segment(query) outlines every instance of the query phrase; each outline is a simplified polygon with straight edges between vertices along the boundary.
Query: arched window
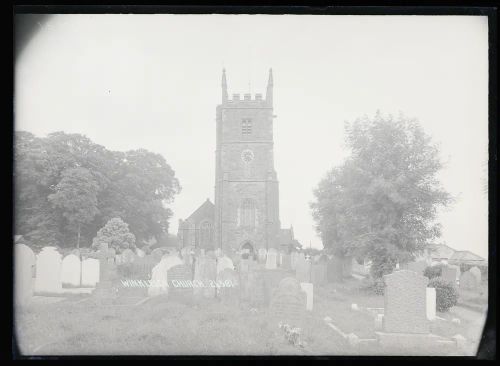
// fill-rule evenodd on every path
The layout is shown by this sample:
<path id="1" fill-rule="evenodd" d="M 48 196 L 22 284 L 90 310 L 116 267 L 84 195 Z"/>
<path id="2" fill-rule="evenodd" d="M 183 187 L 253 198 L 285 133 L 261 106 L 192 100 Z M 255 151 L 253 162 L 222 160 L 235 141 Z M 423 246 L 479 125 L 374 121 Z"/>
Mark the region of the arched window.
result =
<path id="1" fill-rule="evenodd" d="M 249 199 L 245 199 L 242 203 L 240 211 L 240 222 L 241 226 L 251 227 L 255 227 L 256 225 L 256 208 L 255 203 L 253 200 Z"/>
<path id="2" fill-rule="evenodd" d="M 208 221 L 205 221 L 201 223 L 200 228 L 200 247 L 203 248 L 211 247 L 212 246 L 213 236 L 213 227 L 212 223 Z"/>

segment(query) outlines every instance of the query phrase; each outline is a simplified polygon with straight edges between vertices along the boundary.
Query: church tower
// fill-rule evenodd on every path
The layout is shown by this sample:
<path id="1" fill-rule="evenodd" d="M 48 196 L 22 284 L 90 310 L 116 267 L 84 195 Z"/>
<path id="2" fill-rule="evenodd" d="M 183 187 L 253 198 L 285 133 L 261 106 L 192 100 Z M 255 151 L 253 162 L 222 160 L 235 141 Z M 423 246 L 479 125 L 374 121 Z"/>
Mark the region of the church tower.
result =
<path id="1" fill-rule="evenodd" d="M 230 100 L 228 96 L 226 74 L 223 69 L 222 78 L 222 103 L 216 107 L 216 151 L 214 236 L 215 246 L 226 252 L 245 249 L 256 252 L 261 248 L 279 248 L 280 223 L 279 216 L 279 196 L 277 175 L 274 168 L 273 145 L 273 75 L 270 69 L 266 97 L 262 99 L 262 94 L 255 94 L 254 98 L 249 94 L 244 94 L 243 99 L 237 94 L 233 94 Z"/>

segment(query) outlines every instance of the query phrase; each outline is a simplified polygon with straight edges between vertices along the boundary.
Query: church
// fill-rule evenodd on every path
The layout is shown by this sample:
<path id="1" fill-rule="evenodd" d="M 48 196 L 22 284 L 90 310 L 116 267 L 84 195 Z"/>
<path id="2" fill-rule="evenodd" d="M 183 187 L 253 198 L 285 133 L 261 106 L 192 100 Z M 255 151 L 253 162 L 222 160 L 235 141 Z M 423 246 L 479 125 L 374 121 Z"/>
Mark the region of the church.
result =
<path id="1" fill-rule="evenodd" d="M 181 246 L 209 250 L 221 249 L 225 253 L 235 253 L 242 252 L 257 253 L 259 249 L 287 250 L 294 240 L 293 228 L 282 229 L 279 216 L 279 184 L 274 166 L 273 145 L 273 119 L 277 116 L 273 115 L 273 76 L 271 68 L 265 98 L 259 93 L 252 98 L 252 94 L 244 94 L 242 100 L 239 94 L 234 94 L 229 98 L 225 69 L 222 73 L 222 83 L 221 104 L 216 107 L 215 191 L 213 203 L 208 199 L 185 220 L 179 220 L 178 238 Z"/>

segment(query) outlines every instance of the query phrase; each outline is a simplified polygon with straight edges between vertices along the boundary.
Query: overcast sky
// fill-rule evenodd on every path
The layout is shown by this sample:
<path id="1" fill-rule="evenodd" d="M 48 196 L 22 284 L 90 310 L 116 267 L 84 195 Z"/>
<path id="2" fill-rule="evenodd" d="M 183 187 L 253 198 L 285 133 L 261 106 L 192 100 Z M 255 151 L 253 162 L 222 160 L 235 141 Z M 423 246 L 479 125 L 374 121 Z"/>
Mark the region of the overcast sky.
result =
<path id="1" fill-rule="evenodd" d="M 313 197 L 312 190 L 329 169 L 342 163 L 347 153 L 344 143 L 344 123 L 365 115 L 372 117 L 378 108 L 384 114 L 403 114 L 417 119 L 440 146 L 446 167 L 440 175 L 443 186 L 458 199 L 457 204 L 439 214 L 444 231 L 441 241 L 458 250 L 469 250 L 487 257 L 487 194 L 483 188 L 487 179 L 488 67 L 487 18 L 471 16 L 348 16 L 182 15 L 59 15 L 51 18 L 37 33 L 16 62 L 15 128 L 42 136 L 55 131 L 82 134 L 112 150 L 146 149 L 162 154 L 175 171 L 183 188 L 172 206 L 171 232 L 176 234 L 178 218 L 186 218 L 207 198 L 214 198 L 215 108 L 220 102 L 221 68 L 226 67 L 229 93 L 265 93 L 268 71 L 271 66 L 274 74 L 275 140 L 275 165 L 280 183 L 280 215 L 283 228 L 293 225 L 296 238 L 306 246 L 322 247 L 314 230 L 309 205 Z"/>

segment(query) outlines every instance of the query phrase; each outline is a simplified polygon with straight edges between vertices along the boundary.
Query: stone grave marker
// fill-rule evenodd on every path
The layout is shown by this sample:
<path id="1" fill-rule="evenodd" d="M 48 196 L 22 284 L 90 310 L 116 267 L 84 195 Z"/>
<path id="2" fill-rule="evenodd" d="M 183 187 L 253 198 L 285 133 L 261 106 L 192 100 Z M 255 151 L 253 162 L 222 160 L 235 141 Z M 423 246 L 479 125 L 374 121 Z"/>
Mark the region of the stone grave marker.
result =
<path id="1" fill-rule="evenodd" d="M 194 289 L 194 294 L 198 296 L 202 296 L 206 298 L 211 298 L 215 297 L 216 292 L 215 283 L 217 276 L 217 267 L 215 258 L 204 255 L 197 258 L 195 262 L 194 275 L 194 280 L 197 285 Z"/>
<path id="2" fill-rule="evenodd" d="M 281 267 L 286 270 L 290 270 L 291 268 L 291 255 L 289 254 L 283 254 L 282 259 L 282 263 Z"/>
<path id="3" fill-rule="evenodd" d="M 15 302 L 16 306 L 21 306 L 27 304 L 33 296 L 33 274 L 36 258 L 34 252 L 26 244 L 14 244 L 14 270 L 15 268 L 14 284 Z"/>
<path id="4" fill-rule="evenodd" d="M 404 333 L 425 334 L 429 333 L 429 324 L 426 314 L 426 291 L 428 280 L 427 278 L 415 272 L 406 270 L 400 270 L 384 276 L 385 287 L 384 296 L 384 322 L 383 326 L 384 332 L 393 333 Z"/>
<path id="5" fill-rule="evenodd" d="M 217 259 L 217 273 L 219 273 L 226 269 L 229 269 L 234 270 L 234 267 L 233 262 L 229 257 L 225 256 L 222 256 Z"/>
<path id="6" fill-rule="evenodd" d="M 87 258 L 82 261 L 81 268 L 82 273 L 81 276 L 81 285 L 85 287 L 95 287 L 99 281 L 100 275 L 100 263 L 98 259 L 91 258 Z"/>
<path id="7" fill-rule="evenodd" d="M 291 269 L 294 270 L 296 269 L 296 265 L 298 257 L 298 253 L 294 251 L 292 251 L 290 259 Z"/>
<path id="8" fill-rule="evenodd" d="M 476 277 L 478 285 L 479 284 L 481 284 L 482 279 L 482 275 L 480 269 L 477 267 L 475 266 L 469 269 L 470 273 L 471 273 Z"/>
<path id="9" fill-rule="evenodd" d="M 266 269 L 276 269 L 277 267 L 277 252 L 275 249 L 271 248 L 272 249 L 269 249 L 267 253 L 266 264 Z"/>
<path id="10" fill-rule="evenodd" d="M 474 290 L 479 291 L 479 287 L 480 283 L 478 283 L 477 278 L 470 270 L 463 273 L 460 278 L 460 281 L 459 285 L 460 289 L 470 290 Z"/>
<path id="11" fill-rule="evenodd" d="M 260 248 L 258 251 L 258 259 L 259 263 L 265 263 L 266 261 L 267 256 L 267 252 L 265 248 Z"/>
<path id="12" fill-rule="evenodd" d="M 192 297 L 193 293 L 192 280 L 192 272 L 190 267 L 183 263 L 178 265 L 173 266 L 167 271 L 167 275 L 169 290 L 169 298 L 188 298 Z"/>
<path id="13" fill-rule="evenodd" d="M 292 326 L 296 325 L 305 317 L 306 303 L 306 295 L 302 290 L 299 282 L 292 278 L 284 278 L 278 286 L 278 288 L 272 296 L 270 307 L 270 311 L 274 319 L 278 322 L 285 322 Z"/>
<path id="14" fill-rule="evenodd" d="M 444 281 L 451 283 L 455 286 L 456 286 L 457 274 L 457 268 L 447 265 L 449 266 L 443 266 L 441 276 Z"/>
<path id="15" fill-rule="evenodd" d="M 301 288 L 306 294 L 306 310 L 311 311 L 313 310 L 313 286 L 315 286 L 311 283 L 300 283 Z"/>
<path id="16" fill-rule="evenodd" d="M 296 264 L 296 277 L 297 281 L 302 282 L 311 282 L 311 262 L 310 260 L 306 260 L 303 256 L 299 256 L 299 257 Z"/>
<path id="17" fill-rule="evenodd" d="M 69 254 L 62 260 L 61 279 L 62 285 L 69 285 L 75 287 L 80 286 L 81 274 L 81 262 L 79 257 L 73 254 Z"/>
<path id="18" fill-rule="evenodd" d="M 62 291 L 61 274 L 61 255 L 55 247 L 44 247 L 38 255 L 36 259 L 36 269 L 35 292 L 42 292 L 59 293 Z"/>
<path id="19" fill-rule="evenodd" d="M 313 263 L 311 270 L 311 282 L 316 286 L 321 286 L 327 283 L 327 265 L 324 263 L 319 262 L 314 264 Z"/>
<path id="20" fill-rule="evenodd" d="M 428 320 L 434 320 L 436 316 L 436 289 L 434 288 L 427 287 L 426 290 L 426 315 Z"/>

